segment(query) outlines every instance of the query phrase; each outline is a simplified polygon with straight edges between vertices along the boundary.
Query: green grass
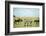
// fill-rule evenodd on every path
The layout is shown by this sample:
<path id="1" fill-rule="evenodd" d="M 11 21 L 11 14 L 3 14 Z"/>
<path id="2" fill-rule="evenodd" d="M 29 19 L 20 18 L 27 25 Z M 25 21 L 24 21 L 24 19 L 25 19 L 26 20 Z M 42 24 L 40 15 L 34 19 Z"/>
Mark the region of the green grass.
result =
<path id="1" fill-rule="evenodd" d="M 35 19 L 38 19 L 38 17 L 33 17 L 35 16 L 31 17 L 13 17 L 14 23 L 13 21 L 14 25 L 13 23 L 14 28 L 21 28 L 30 27 L 28 28 L 33 27 L 39 27 L 39 22 L 34 22 Z M 26 20 L 32 20 L 32 23 L 28 22 L 24 23 L 26 22 L 16 22 L 14 21 L 19 19 L 18 18 L 22 19 L 23 21 Z"/>

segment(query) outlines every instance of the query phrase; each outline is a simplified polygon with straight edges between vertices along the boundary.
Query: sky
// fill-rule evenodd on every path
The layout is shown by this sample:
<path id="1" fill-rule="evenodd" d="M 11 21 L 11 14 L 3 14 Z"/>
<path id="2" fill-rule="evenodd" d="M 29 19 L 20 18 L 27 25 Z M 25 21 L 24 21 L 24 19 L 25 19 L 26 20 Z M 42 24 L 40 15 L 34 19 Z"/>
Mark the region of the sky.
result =
<path id="1" fill-rule="evenodd" d="M 39 8 L 13 8 L 13 15 L 16 16 L 39 16 Z"/>

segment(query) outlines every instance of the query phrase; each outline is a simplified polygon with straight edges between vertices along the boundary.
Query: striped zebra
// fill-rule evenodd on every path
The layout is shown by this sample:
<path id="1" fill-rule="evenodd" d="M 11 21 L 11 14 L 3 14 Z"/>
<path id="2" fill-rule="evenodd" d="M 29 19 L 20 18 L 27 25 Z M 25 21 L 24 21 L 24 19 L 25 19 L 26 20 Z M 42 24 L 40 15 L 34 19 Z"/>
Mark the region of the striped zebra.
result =
<path id="1" fill-rule="evenodd" d="M 23 23 L 24 21 L 24 26 L 30 26 L 31 26 L 32 20 L 24 20 Z M 29 24 L 30 22 L 30 25 Z"/>

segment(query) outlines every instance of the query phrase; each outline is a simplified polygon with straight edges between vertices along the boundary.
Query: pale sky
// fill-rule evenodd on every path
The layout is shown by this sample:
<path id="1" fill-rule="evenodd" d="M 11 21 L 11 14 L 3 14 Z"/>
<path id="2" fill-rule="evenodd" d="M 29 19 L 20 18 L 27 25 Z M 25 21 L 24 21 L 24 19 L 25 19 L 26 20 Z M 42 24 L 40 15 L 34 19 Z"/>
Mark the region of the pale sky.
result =
<path id="1" fill-rule="evenodd" d="M 13 8 L 13 15 L 18 16 L 39 16 L 39 8 Z"/>

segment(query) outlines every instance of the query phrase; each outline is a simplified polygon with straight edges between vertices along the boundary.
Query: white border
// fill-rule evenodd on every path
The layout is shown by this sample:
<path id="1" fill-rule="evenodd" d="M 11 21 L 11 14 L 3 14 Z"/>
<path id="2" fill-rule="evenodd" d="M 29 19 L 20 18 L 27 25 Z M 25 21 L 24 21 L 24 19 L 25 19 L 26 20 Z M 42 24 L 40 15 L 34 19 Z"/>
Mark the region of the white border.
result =
<path id="1" fill-rule="evenodd" d="M 20 5 L 14 4 L 10 4 L 10 32 L 16 32 L 27 31 L 35 31 L 42 30 L 42 6 L 38 6 L 32 5 L 34 6 L 30 5 Z M 27 28 L 13 28 L 13 8 L 39 8 L 40 10 L 39 12 L 40 14 L 39 18 L 40 16 L 40 23 L 39 27 L 35 27 Z"/>

